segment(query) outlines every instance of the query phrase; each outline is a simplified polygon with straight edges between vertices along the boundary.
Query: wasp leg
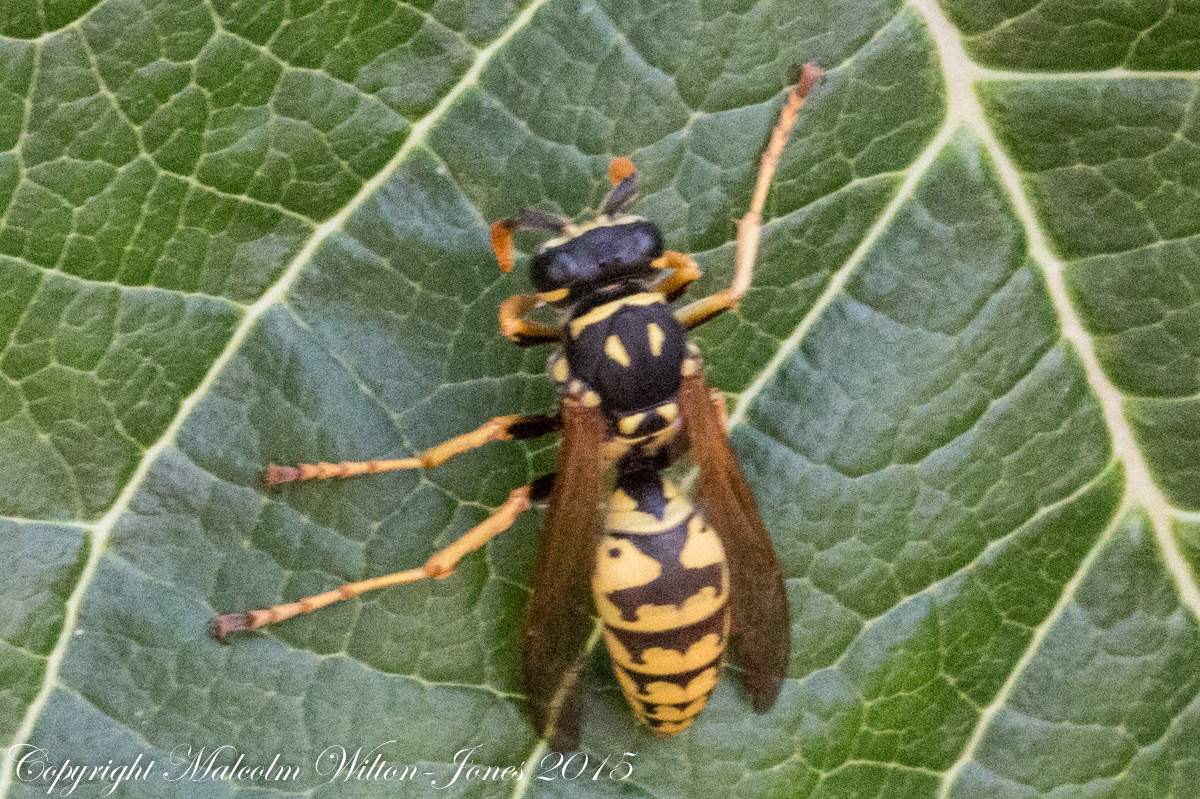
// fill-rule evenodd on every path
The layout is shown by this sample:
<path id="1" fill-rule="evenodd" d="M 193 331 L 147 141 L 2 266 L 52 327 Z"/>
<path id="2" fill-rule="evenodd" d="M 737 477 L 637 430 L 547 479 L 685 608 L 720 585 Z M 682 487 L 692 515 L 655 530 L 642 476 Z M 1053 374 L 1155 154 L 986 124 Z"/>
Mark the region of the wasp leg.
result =
<path id="1" fill-rule="evenodd" d="M 736 308 L 750 286 L 762 225 L 762 213 L 773 176 L 785 145 L 807 95 L 815 83 L 823 77 L 822 71 L 812 62 L 802 66 L 799 80 L 792 88 L 763 155 L 749 211 L 737 224 L 734 278 L 730 287 L 689 305 L 679 311 L 677 317 L 682 325 L 689 330 L 715 318 L 725 311 Z"/>
<path id="2" fill-rule="evenodd" d="M 658 278 L 650 290 L 664 294 L 668 302 L 673 301 L 686 292 L 690 284 L 701 276 L 701 272 L 697 264 L 689 255 L 673 251 L 666 251 L 651 264 L 661 270 L 670 270 Z"/>
<path id="3" fill-rule="evenodd" d="M 506 500 L 493 514 L 446 547 L 432 555 L 423 566 L 344 585 L 339 588 L 292 602 L 254 611 L 215 616 L 209 623 L 209 634 L 223 642 L 227 634 L 235 631 L 252 630 L 299 615 L 308 613 L 336 602 L 350 599 L 368 591 L 433 578 L 445 578 L 451 574 L 462 557 L 478 549 L 495 536 L 511 527 L 521 513 L 548 497 L 553 484 L 554 475 L 550 474 L 511 492 Z"/>
<path id="4" fill-rule="evenodd" d="M 517 439 L 521 440 L 537 438 L 560 429 L 561 421 L 558 415 L 518 415 L 497 416 L 471 432 L 455 437 L 413 457 L 399 459 L 333 463 L 301 464 L 292 467 L 269 464 L 266 471 L 266 483 L 272 486 L 287 482 L 315 479 L 340 478 L 398 470 L 436 467 L 452 457 L 494 441 Z"/>
<path id="5" fill-rule="evenodd" d="M 545 299 L 538 295 L 512 295 L 501 304 L 499 312 L 499 323 L 502 334 L 520 346 L 533 346 L 542 344 L 562 342 L 560 330 L 547 325 L 522 318 L 523 314 L 546 303 Z"/>

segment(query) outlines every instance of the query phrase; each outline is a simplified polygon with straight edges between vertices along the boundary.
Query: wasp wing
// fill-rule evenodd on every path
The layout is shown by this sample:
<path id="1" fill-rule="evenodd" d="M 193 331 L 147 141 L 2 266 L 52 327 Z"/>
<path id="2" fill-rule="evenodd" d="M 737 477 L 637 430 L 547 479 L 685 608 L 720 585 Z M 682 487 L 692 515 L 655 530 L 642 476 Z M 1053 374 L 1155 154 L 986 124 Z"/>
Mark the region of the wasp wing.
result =
<path id="1" fill-rule="evenodd" d="M 751 695 L 755 712 L 764 713 L 774 705 L 787 670 L 790 646 L 790 621 L 784 576 L 752 493 L 728 441 L 721 414 L 714 403 L 702 371 L 684 379 L 677 399 L 693 457 L 700 469 L 698 497 L 702 511 L 723 542 L 730 571 L 732 628 L 730 642 L 741 671 L 741 681 Z"/>
<path id="2" fill-rule="evenodd" d="M 563 439 L 537 557 L 533 594 L 527 618 L 522 653 L 524 685 L 528 700 L 527 710 L 539 734 L 549 739 L 554 750 L 567 752 L 578 747 L 586 643 L 593 631 L 591 585 L 600 519 L 601 451 L 606 435 L 606 422 L 598 407 L 587 407 L 569 400 L 562 409 Z"/>

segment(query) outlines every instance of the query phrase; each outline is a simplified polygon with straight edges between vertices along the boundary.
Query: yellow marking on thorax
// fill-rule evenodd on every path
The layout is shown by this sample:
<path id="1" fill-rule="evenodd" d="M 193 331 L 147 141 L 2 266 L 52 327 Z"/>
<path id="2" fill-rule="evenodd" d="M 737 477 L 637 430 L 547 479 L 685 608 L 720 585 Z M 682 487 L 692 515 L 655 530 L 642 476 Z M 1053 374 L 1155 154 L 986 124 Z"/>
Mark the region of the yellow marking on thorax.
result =
<path id="1" fill-rule="evenodd" d="M 620 339 L 617 335 L 609 335 L 606 340 L 605 345 L 605 354 L 612 360 L 624 367 L 630 366 L 631 360 Z"/>
<path id="2" fill-rule="evenodd" d="M 660 416 L 668 422 L 673 422 L 676 420 L 678 413 L 678 405 L 673 402 L 660 405 L 656 410 L 659 416 Z"/>
<path id="3" fill-rule="evenodd" d="M 679 420 L 672 418 L 669 425 L 652 434 L 645 440 L 641 442 L 642 448 L 648 451 L 656 451 L 674 439 L 675 435 L 682 429 L 682 425 Z"/>
<path id="4" fill-rule="evenodd" d="M 728 571 L 722 569 L 722 589 L 719 596 L 713 586 L 706 586 L 688 598 L 680 605 L 673 604 L 659 605 L 645 604 L 637 608 L 637 619 L 632 622 L 626 621 L 617 607 L 602 593 L 596 592 L 594 596 L 599 616 L 606 625 L 638 632 L 658 632 L 674 629 L 696 623 L 719 611 L 723 607 L 728 591 Z"/>
<path id="5" fill-rule="evenodd" d="M 716 633 L 711 633 L 694 642 L 685 652 L 659 647 L 650 647 L 641 652 L 641 662 L 637 662 L 633 656 L 610 631 L 605 630 L 605 638 L 611 657 L 615 661 L 629 670 L 643 674 L 662 675 L 677 674 L 697 669 L 719 658 L 725 647 L 725 639 Z"/>
<path id="6" fill-rule="evenodd" d="M 618 423 L 618 428 L 620 432 L 626 435 L 633 435 L 646 417 L 646 411 L 621 418 Z"/>
<path id="7" fill-rule="evenodd" d="M 661 355 L 662 350 L 665 339 L 665 334 L 661 327 L 655 323 L 651 323 L 647 325 L 647 331 L 650 350 L 653 356 L 657 357 Z"/>
<path id="8" fill-rule="evenodd" d="M 619 421 L 618 427 L 621 434 L 613 436 L 602 445 L 602 457 L 609 463 L 614 463 L 635 447 L 645 453 L 652 454 L 671 442 L 683 427 L 677 417 L 677 407 L 671 404 L 670 423 L 666 427 L 644 436 L 632 436 L 624 435 Z"/>
<path id="9" fill-rule="evenodd" d="M 615 218 L 611 218 L 605 215 L 600 215 L 592 220 L 578 224 L 569 224 L 564 230 L 564 235 L 547 240 L 540 248 L 538 252 L 543 252 L 562 245 L 575 238 L 595 228 L 616 226 L 644 221 L 645 217 L 634 215 L 625 215 Z"/>
<path id="10" fill-rule="evenodd" d="M 706 524 L 700 516 L 696 515 L 689 521 L 687 538 L 685 544 L 680 553 L 680 563 L 687 568 L 699 568 L 725 561 L 725 552 L 721 541 L 715 530 Z"/>
<path id="11" fill-rule="evenodd" d="M 662 293 L 654 292 L 642 292 L 608 302 L 594 308 L 570 322 L 569 333 L 572 339 L 578 338 L 584 329 L 591 325 L 606 319 L 624 306 L 646 306 L 665 302 L 665 297 Z"/>
<path id="12" fill-rule="evenodd" d="M 561 383 L 566 383 L 569 378 L 569 365 L 565 357 L 561 357 L 553 364 L 553 377 L 556 382 Z"/>
<path id="13" fill-rule="evenodd" d="M 638 439 L 632 439 L 621 436 L 614 436 L 602 445 L 602 458 L 608 463 L 614 463 L 618 461 L 630 451 Z"/>
<path id="14" fill-rule="evenodd" d="M 547 292 L 542 292 L 537 295 L 540 301 L 551 303 L 557 302 L 566 298 L 569 294 L 570 288 L 561 288 Z"/>

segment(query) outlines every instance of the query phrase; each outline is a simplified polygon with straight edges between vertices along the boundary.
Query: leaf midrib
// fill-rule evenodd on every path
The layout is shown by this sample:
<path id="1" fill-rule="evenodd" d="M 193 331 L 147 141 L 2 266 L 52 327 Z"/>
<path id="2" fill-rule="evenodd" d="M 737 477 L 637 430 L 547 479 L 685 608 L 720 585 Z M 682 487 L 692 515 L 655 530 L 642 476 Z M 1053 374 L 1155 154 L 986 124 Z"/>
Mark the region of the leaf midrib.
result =
<path id="1" fill-rule="evenodd" d="M 973 87 L 980 81 L 1011 78 L 1016 73 L 991 71 L 971 63 L 962 45 L 961 37 L 934 0 L 908 0 L 926 21 L 941 58 L 948 97 L 948 124 L 965 127 L 978 138 L 989 155 L 1025 234 L 1028 256 L 1040 267 L 1060 325 L 1060 335 L 1074 347 L 1082 364 L 1089 387 L 1099 401 L 1113 447 L 1113 457 L 1124 466 L 1125 499 L 1065 587 L 1059 601 L 1035 631 L 1029 643 L 991 703 L 983 710 L 959 759 L 944 773 L 937 799 L 946 799 L 963 768 L 970 762 L 991 723 L 1038 652 L 1039 647 L 1064 610 L 1072 603 L 1076 590 L 1121 521 L 1138 505 L 1146 510 L 1165 563 L 1181 600 L 1200 621 L 1200 592 L 1170 532 L 1170 517 L 1178 514 L 1155 483 L 1121 408 L 1123 397 L 1102 370 L 1093 345 L 1067 295 L 1063 261 L 1053 253 L 1022 185 L 1019 173 L 988 124 Z M 1131 77 L 1126 69 L 1089 74 L 1090 79 Z M 1035 74 L 1024 79 L 1041 79 Z"/>
<path id="2" fill-rule="evenodd" d="M 909 4 L 922 14 L 932 34 L 942 60 L 948 95 L 949 120 L 967 128 L 978 137 L 994 163 L 999 178 L 1022 225 L 1029 255 L 1045 275 L 1046 285 L 1061 326 L 1061 334 L 1076 350 L 1083 365 L 1089 386 L 1101 405 L 1116 457 L 1126 468 L 1126 496 L 1146 508 L 1151 518 L 1159 544 L 1181 598 L 1196 617 L 1200 620 L 1200 592 L 1170 533 L 1170 517 L 1178 513 L 1155 483 L 1121 406 L 1124 396 L 1107 377 L 1099 363 L 1092 340 L 1069 299 L 1064 276 L 1065 264 L 1052 250 L 1021 183 L 1020 174 L 988 124 L 974 89 L 975 83 L 995 79 L 995 72 L 972 64 L 963 48 L 958 33 L 933 0 L 909 0 Z M 1076 79 L 1118 79 L 1131 76 L 1127 70 L 1110 70 L 1099 73 L 1076 73 Z M 1034 72 L 1025 78 L 1038 81 L 1042 77 Z"/>

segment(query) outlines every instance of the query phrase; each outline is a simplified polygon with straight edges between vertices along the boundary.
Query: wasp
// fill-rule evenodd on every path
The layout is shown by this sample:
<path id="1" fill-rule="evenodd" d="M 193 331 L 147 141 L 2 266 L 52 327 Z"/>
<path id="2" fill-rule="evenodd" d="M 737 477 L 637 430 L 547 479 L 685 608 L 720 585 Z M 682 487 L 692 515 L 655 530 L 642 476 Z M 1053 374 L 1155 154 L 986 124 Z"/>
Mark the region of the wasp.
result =
<path id="1" fill-rule="evenodd" d="M 492 441 L 536 438 L 557 431 L 563 435 L 555 472 L 512 491 L 495 513 L 417 568 L 362 581 L 268 609 L 216 616 L 209 629 L 221 641 L 231 631 L 256 629 L 379 588 L 451 575 L 460 559 L 503 531 L 534 504 L 548 500 L 521 652 L 527 711 L 539 733 L 560 751 L 577 748 L 580 730 L 583 667 L 595 608 L 617 679 L 636 716 L 659 735 L 672 735 L 690 725 L 715 689 L 729 643 L 756 712 L 767 712 L 777 700 L 789 661 L 790 623 L 783 573 L 749 487 L 726 436 L 723 394 L 707 386 L 700 354 L 686 333 L 737 306 L 750 286 L 766 197 L 777 164 L 808 91 L 823 75 L 814 63 L 802 66 L 763 154 L 748 214 L 738 221 L 732 286 L 675 311 L 671 306 L 701 274 L 694 259 L 665 249 L 662 234 L 653 222 L 625 212 L 637 194 L 636 170 L 629 158 L 614 158 L 608 171 L 612 186 L 593 220 L 578 224 L 560 216 L 530 210 L 491 225 L 491 241 L 500 269 L 509 273 L 515 264 L 514 232 L 523 228 L 551 233 L 529 265 L 535 293 L 510 296 L 499 309 L 501 332 L 520 346 L 558 344 L 546 367 L 557 386 L 559 409 L 554 415 L 505 415 L 416 456 L 391 460 L 268 466 L 268 484 L 432 467 Z M 664 477 L 666 467 L 687 452 L 699 467 L 696 504 Z M 560 310 L 557 327 L 525 317 L 545 305 Z"/>

